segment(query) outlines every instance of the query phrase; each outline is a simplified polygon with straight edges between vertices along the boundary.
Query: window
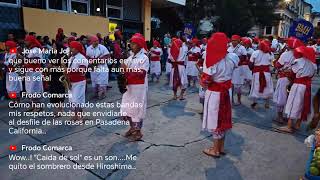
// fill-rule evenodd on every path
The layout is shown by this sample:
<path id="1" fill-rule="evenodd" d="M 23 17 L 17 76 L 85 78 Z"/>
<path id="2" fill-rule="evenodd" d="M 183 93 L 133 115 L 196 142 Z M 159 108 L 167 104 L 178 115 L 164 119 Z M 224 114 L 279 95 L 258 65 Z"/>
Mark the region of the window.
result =
<path id="1" fill-rule="evenodd" d="M 18 0 L 0 0 L 0 3 L 4 3 L 13 4 L 18 4 Z"/>
<path id="2" fill-rule="evenodd" d="M 68 0 L 48 0 L 49 4 L 48 2 L 48 8 L 51 9 L 66 11 L 68 11 Z"/>
<path id="3" fill-rule="evenodd" d="M 106 17 L 106 1 L 104 0 L 91 0 L 90 3 L 90 11 L 91 15 L 98 16 Z"/>
<path id="4" fill-rule="evenodd" d="M 22 0 L 22 6 L 27 7 L 36 8 L 45 9 L 46 7 L 46 0 Z"/>
<path id="5" fill-rule="evenodd" d="M 122 7 L 123 5 L 122 0 L 107 0 L 107 4 L 113 6 Z"/>
<path id="6" fill-rule="evenodd" d="M 267 26 L 265 32 L 266 35 L 272 34 L 272 26 Z"/>
<path id="7" fill-rule="evenodd" d="M 108 7 L 108 17 L 110 18 L 119 19 L 123 19 L 123 1 L 121 0 L 109 0 L 107 1 Z"/>
<path id="8" fill-rule="evenodd" d="M 108 17 L 113 18 L 121 19 L 121 9 L 108 8 Z"/>
<path id="9" fill-rule="evenodd" d="M 72 0 L 71 3 L 71 11 L 75 13 L 88 14 L 88 1 L 86 0 Z"/>
<path id="10" fill-rule="evenodd" d="M 141 19 L 141 9 L 142 5 L 141 4 L 141 0 L 123 0 L 123 19 L 128 20 L 136 21 L 140 21 Z"/>

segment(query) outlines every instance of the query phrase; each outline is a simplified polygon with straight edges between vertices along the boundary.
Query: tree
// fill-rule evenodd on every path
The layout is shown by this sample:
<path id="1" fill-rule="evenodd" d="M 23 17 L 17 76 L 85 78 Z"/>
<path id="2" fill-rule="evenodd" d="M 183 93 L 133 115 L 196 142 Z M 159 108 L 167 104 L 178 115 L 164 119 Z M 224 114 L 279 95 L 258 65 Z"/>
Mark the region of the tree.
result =
<path id="1" fill-rule="evenodd" d="M 219 17 L 218 23 L 215 25 L 217 30 L 224 32 L 230 35 L 235 34 L 246 35 L 249 29 L 255 25 L 264 26 L 272 25 L 274 21 L 278 18 L 274 13 L 274 9 L 275 9 L 279 2 L 278 0 L 188 0 L 184 13 L 185 17 L 184 22 L 192 22 L 197 26 L 200 20 L 205 17 L 215 16 Z"/>

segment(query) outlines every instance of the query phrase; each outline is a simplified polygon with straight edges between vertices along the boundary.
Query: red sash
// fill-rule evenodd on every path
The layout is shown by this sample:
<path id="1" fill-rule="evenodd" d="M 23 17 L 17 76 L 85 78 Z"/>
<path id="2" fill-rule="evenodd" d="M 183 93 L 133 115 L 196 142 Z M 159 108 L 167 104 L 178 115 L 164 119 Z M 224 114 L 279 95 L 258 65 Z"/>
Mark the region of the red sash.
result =
<path id="1" fill-rule="evenodd" d="M 245 65 L 249 65 L 250 62 L 249 61 L 247 56 L 245 55 L 243 55 L 239 57 L 240 60 L 238 65 L 240 66 Z"/>
<path id="2" fill-rule="evenodd" d="M 160 56 L 151 56 L 150 59 L 152 61 L 160 61 Z"/>
<path id="3" fill-rule="evenodd" d="M 288 78 L 292 77 L 292 72 L 286 71 L 279 71 L 278 74 L 279 78 L 287 77 Z"/>
<path id="4" fill-rule="evenodd" d="M 35 63 L 33 64 L 25 64 L 24 67 L 28 69 L 32 69 L 34 72 L 36 69 L 40 69 L 41 68 L 41 64 Z"/>
<path id="5" fill-rule="evenodd" d="M 193 53 L 189 55 L 188 58 L 189 61 L 198 61 L 199 57 L 200 57 L 200 53 Z"/>
<path id="6" fill-rule="evenodd" d="M 181 86 L 181 80 L 178 67 L 180 65 L 182 65 L 183 67 L 184 63 L 183 61 L 174 61 L 176 62 L 171 62 L 172 66 L 173 70 L 174 68 L 173 77 L 173 91 L 177 91 L 178 87 Z"/>
<path id="7" fill-rule="evenodd" d="M 141 72 L 125 72 L 125 75 L 127 80 L 127 84 L 130 85 L 144 84 L 145 83 L 146 71 L 144 70 L 139 71 Z"/>
<path id="8" fill-rule="evenodd" d="M 152 54 L 154 55 L 150 57 L 150 60 L 153 61 L 160 61 L 160 55 L 161 53 L 157 51 L 151 51 L 151 55 Z"/>
<path id="9" fill-rule="evenodd" d="M 301 115 L 301 119 L 304 121 L 306 121 L 309 113 L 310 113 L 311 95 L 311 86 L 312 78 L 310 77 L 300 77 L 302 78 L 298 78 L 294 79 L 294 83 L 297 84 L 302 84 L 306 86 L 306 89 L 304 95 L 304 100 L 303 109 Z"/>
<path id="10" fill-rule="evenodd" d="M 257 73 L 258 71 L 259 75 L 259 93 L 263 93 L 264 90 L 266 86 L 266 78 L 264 72 L 270 72 L 269 65 L 262 65 L 260 66 L 254 66 L 253 71 L 253 73 Z"/>
<path id="11" fill-rule="evenodd" d="M 86 75 L 80 72 L 69 72 L 68 75 L 70 82 L 74 83 L 77 82 L 83 81 L 86 80 L 85 76 Z"/>
<path id="12" fill-rule="evenodd" d="M 231 80 L 227 80 L 229 81 L 221 82 L 213 82 L 209 84 L 208 89 L 208 90 L 213 91 L 220 92 L 220 98 L 218 116 L 218 125 L 216 131 L 224 131 L 232 128 L 232 113 L 230 99 L 229 94 L 229 90 L 232 86 Z"/>

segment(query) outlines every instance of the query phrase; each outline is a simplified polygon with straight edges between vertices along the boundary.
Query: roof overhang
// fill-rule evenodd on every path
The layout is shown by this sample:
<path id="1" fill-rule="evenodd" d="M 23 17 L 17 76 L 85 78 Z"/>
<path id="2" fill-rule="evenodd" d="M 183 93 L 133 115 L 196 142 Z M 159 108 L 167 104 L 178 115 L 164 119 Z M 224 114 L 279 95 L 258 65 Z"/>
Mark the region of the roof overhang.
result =
<path id="1" fill-rule="evenodd" d="M 152 0 L 152 6 L 155 8 L 159 8 L 172 7 L 181 6 L 185 6 L 186 2 L 186 0 Z"/>

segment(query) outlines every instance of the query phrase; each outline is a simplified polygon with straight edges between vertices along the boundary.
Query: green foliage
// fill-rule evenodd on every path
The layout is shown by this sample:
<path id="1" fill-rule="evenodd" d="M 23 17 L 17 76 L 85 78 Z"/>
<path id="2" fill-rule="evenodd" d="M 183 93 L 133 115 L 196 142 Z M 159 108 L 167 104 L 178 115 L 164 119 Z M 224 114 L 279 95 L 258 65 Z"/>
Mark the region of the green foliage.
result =
<path id="1" fill-rule="evenodd" d="M 217 30 L 225 32 L 229 35 L 234 34 L 245 35 L 249 29 L 255 25 L 259 25 L 263 26 L 272 25 L 275 20 L 279 18 L 274 14 L 274 10 L 280 1 L 276 0 L 187 0 L 187 5 L 185 9 L 185 17 L 184 21 L 191 22 L 195 24 L 199 22 L 201 18 L 208 16 L 220 16 L 219 20 L 217 24 L 215 24 Z"/>

